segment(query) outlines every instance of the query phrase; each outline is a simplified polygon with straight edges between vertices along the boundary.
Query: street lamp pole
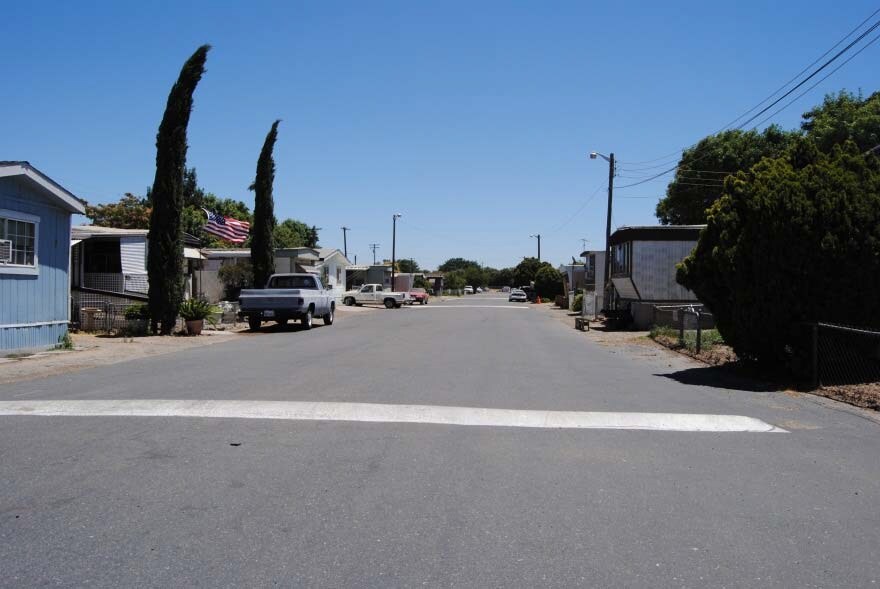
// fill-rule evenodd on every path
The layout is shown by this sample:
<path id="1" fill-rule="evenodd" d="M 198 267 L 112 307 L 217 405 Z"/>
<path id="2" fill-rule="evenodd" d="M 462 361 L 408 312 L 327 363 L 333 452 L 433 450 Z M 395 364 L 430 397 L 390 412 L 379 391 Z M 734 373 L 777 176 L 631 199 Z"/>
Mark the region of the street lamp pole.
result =
<path id="1" fill-rule="evenodd" d="M 347 231 L 351 229 L 349 228 L 344 226 L 340 228 L 343 230 L 344 244 L 344 255 L 347 259 L 348 254 L 347 253 Z"/>
<path id="2" fill-rule="evenodd" d="M 392 252 L 392 264 L 391 269 L 392 273 L 391 278 L 391 289 L 394 290 L 395 267 L 396 259 L 396 222 L 398 218 L 402 217 L 402 214 L 396 212 L 393 216 L 393 229 Z"/>
<path id="3" fill-rule="evenodd" d="M 604 274 L 603 293 L 607 290 L 610 279 L 610 239 L 612 216 L 613 188 L 613 181 L 615 173 L 615 157 L 613 153 L 608 156 L 595 152 L 590 152 L 590 158 L 593 159 L 600 157 L 608 161 L 609 165 L 608 194 L 606 230 L 605 253 Z"/>
<path id="4" fill-rule="evenodd" d="M 534 235 L 530 235 L 530 237 L 537 238 L 537 257 L 539 264 L 541 260 L 541 235 L 539 234 L 532 234 Z"/>

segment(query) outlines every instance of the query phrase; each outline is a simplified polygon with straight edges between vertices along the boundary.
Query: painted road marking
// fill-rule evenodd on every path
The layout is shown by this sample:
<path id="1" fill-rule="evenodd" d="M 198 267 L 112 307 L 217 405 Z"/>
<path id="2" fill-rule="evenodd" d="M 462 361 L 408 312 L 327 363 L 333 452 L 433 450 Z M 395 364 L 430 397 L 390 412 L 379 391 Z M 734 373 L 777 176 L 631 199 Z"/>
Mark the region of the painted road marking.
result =
<path id="1" fill-rule="evenodd" d="M 449 309 L 453 308 L 457 309 L 462 308 L 484 308 L 507 309 L 517 309 L 524 310 L 529 308 L 525 306 L 495 305 L 477 305 L 455 304 L 453 305 L 417 305 L 413 308 L 429 310 L 430 309 Z"/>
<path id="2" fill-rule="evenodd" d="M 522 410 L 444 406 L 327 402 L 216 400 L 51 400 L 23 401 L 0 401 L 0 416 L 157 417 L 224 418 L 438 424 L 446 425 L 578 429 L 619 429 L 694 432 L 745 432 L 766 433 L 787 431 L 757 419 L 735 415 Z"/>

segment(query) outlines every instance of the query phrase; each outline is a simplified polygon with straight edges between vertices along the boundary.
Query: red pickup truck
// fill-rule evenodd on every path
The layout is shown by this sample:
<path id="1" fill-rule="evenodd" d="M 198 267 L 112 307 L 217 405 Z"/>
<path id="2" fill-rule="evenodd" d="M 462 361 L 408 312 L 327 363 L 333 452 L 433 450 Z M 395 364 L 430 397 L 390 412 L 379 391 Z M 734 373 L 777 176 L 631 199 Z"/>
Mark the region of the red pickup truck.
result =
<path id="1" fill-rule="evenodd" d="M 428 304 L 429 296 L 428 292 L 423 288 L 413 288 L 409 293 L 410 300 L 410 304 L 415 304 L 417 303 L 423 305 Z"/>

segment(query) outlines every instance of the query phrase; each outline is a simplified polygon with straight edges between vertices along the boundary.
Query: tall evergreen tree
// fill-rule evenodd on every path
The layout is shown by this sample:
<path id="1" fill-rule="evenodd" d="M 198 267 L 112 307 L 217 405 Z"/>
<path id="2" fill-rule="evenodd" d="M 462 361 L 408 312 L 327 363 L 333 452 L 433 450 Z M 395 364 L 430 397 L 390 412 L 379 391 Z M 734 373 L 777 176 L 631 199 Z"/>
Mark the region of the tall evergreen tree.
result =
<path id="1" fill-rule="evenodd" d="M 254 284 L 259 287 L 263 287 L 274 272 L 274 239 L 273 235 L 276 224 L 274 213 L 273 190 L 275 167 L 273 156 L 273 151 L 277 136 L 277 129 L 280 122 L 276 119 L 267 135 L 257 163 L 256 176 L 253 186 L 255 193 L 254 220 L 252 228 L 251 255 L 251 261 L 253 268 Z"/>
<path id="2" fill-rule="evenodd" d="M 183 269 L 182 213 L 184 202 L 184 178 L 187 148 L 187 129 L 193 103 L 193 93 L 204 72 L 209 45 L 203 45 L 197 49 L 184 65 L 177 81 L 170 91 L 164 115 L 157 134 L 156 172 L 150 195 L 152 208 L 150 217 L 148 261 L 149 303 L 152 330 L 165 335 L 170 334 L 176 321 L 178 307 L 182 300 L 184 284 Z"/>

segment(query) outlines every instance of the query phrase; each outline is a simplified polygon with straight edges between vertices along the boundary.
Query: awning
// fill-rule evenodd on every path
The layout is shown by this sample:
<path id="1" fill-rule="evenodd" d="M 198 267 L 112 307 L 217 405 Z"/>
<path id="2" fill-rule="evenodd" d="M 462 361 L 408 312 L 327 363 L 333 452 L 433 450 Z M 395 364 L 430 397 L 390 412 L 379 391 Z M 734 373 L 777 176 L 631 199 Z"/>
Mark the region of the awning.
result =
<path id="1" fill-rule="evenodd" d="M 299 270 L 302 272 L 317 275 L 321 274 L 321 270 L 319 267 L 309 266 L 298 266 Z"/>
<path id="2" fill-rule="evenodd" d="M 71 248 L 72 247 L 81 242 L 83 240 L 79 239 L 71 239 L 70 244 Z"/>
<path id="3" fill-rule="evenodd" d="M 612 278 L 612 282 L 621 299 L 637 300 L 641 299 L 635 286 L 631 278 L 629 277 L 617 277 Z"/>
<path id="4" fill-rule="evenodd" d="M 301 260 L 314 262 L 321 260 L 318 256 L 312 253 L 306 252 L 296 254 L 295 258 L 297 261 Z"/>
<path id="5" fill-rule="evenodd" d="M 184 258 L 188 259 L 203 260 L 207 259 L 207 257 L 201 254 L 199 250 L 195 248 L 184 247 Z"/>

